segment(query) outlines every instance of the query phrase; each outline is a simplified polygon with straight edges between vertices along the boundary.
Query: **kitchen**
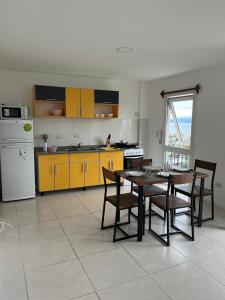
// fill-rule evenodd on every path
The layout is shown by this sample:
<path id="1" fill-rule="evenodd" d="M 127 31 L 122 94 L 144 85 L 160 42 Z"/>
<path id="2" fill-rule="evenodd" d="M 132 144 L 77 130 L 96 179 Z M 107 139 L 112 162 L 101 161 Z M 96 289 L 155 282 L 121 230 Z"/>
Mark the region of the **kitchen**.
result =
<path id="1" fill-rule="evenodd" d="M 116 93 L 116 104 L 111 105 L 110 103 L 104 104 L 108 100 L 110 100 L 110 95 L 111 91 L 105 91 L 102 97 L 100 89 L 100 98 L 103 98 L 103 104 L 96 105 L 97 109 L 107 107 L 107 109 L 115 109 L 119 110 L 119 114 L 115 115 L 115 119 L 106 117 L 105 119 L 97 117 L 93 110 L 89 116 L 56 116 L 52 115 L 52 109 L 54 112 L 54 107 L 60 105 L 60 99 L 49 101 L 49 99 L 57 98 L 57 93 L 61 88 L 43 85 L 36 86 L 30 86 L 30 95 L 35 89 L 38 89 L 33 99 L 26 101 L 31 104 L 28 108 L 26 116 L 20 119 L 27 119 L 29 112 L 33 110 L 34 119 L 32 127 L 32 132 L 34 136 L 34 142 L 36 169 L 36 188 L 38 192 L 43 192 L 69 188 L 85 187 L 85 183 L 71 183 L 72 179 L 69 173 L 74 174 L 69 165 L 69 153 L 65 156 L 67 165 L 67 178 L 63 185 L 61 179 L 56 179 L 54 174 L 52 178 L 43 179 L 42 172 L 52 173 L 52 165 L 49 170 L 44 169 L 39 171 L 40 164 L 39 160 L 43 160 L 43 156 L 39 158 L 38 154 L 43 154 L 44 145 L 43 134 L 48 134 L 48 139 L 46 147 L 51 150 L 53 145 L 58 147 L 57 153 L 65 152 L 65 150 L 75 151 L 78 144 L 81 145 L 80 151 L 89 149 L 88 144 L 101 149 L 98 151 L 104 151 L 101 147 L 105 147 L 107 134 L 111 132 L 112 138 L 110 142 L 112 146 L 124 148 L 124 145 L 115 145 L 115 143 L 123 139 L 127 141 L 125 144 L 129 142 L 129 148 L 135 148 L 138 143 L 138 131 L 139 125 L 138 99 L 133 98 L 136 105 L 133 105 L 133 112 L 127 109 L 123 111 L 123 101 L 123 90 Z M 93 186 L 103 184 L 103 180 L 100 167 L 104 165 L 108 166 L 108 162 L 103 163 L 99 163 L 99 152 L 97 152 L 95 158 L 96 164 L 92 171 L 96 168 L 95 181 L 86 184 L 86 186 Z M 120 162 L 115 161 L 116 168 L 123 169 L 123 154 L 121 150 L 121 153 L 118 152 Z M 130 150 L 126 150 L 127 154 L 135 157 L 139 154 L 143 157 L 143 149 L 136 149 L 135 153 L 128 154 Z M 3 112 L 10 109 L 10 103 L 5 102 L 1 109 Z M 50 187 L 39 187 L 40 183 L 44 184 L 43 180 L 49 183 Z M 8 138 L 15 138 L 14 136 L 9 137 L 4 131 L 4 137 L 2 134 L 2 141 Z M 55 187 L 55 181 L 60 182 L 59 187 Z M 94 98 L 94 89 L 87 91 L 92 91 L 91 97 Z M 70 100 L 67 93 L 66 105 Z M 10 119 L 10 116 L 5 115 L 5 119 Z M 73 97 L 72 93 L 72 101 L 77 101 Z M 46 115 L 42 115 L 42 109 Z M 69 91 L 68 87 L 63 90 Z M 76 88 L 69 88 L 71 89 L 76 91 Z M 13 116 L 13 105 L 11 110 Z M 51 95 L 51 89 L 53 89 L 53 93 Z M 84 107 L 88 105 L 84 102 Z M 121 116 L 126 116 L 126 118 L 121 118 Z M 12 200 L 19 199 L 14 197 Z M 4 112 L 1 117 L 4 118 Z M 78 102 L 79 100 L 80 95 L 78 95 Z M 45 106 L 48 109 L 45 111 Z M 12 182 L 14 180 L 11 176 Z M 116 151 L 112 148 L 113 152 Z M 48 159 L 51 160 L 49 155 Z M 7 181 L 9 181 L 10 175 Z"/>

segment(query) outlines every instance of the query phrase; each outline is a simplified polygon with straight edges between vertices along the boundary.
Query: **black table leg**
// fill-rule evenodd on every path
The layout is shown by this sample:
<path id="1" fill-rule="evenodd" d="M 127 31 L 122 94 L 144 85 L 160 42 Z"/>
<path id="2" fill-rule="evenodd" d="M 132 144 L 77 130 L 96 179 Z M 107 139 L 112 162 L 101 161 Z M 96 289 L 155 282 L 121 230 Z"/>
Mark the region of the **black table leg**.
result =
<path id="1" fill-rule="evenodd" d="M 138 233 L 137 242 L 142 241 L 143 227 L 144 221 L 143 217 L 144 219 L 144 214 L 143 207 L 144 209 L 143 200 L 143 186 L 139 186 L 138 189 Z"/>
<path id="2" fill-rule="evenodd" d="M 201 178 L 200 186 L 200 190 L 199 205 L 198 221 L 198 227 L 201 227 L 202 225 L 202 219 L 203 209 L 203 205 L 204 189 L 204 180 L 205 182 L 204 178 Z"/>

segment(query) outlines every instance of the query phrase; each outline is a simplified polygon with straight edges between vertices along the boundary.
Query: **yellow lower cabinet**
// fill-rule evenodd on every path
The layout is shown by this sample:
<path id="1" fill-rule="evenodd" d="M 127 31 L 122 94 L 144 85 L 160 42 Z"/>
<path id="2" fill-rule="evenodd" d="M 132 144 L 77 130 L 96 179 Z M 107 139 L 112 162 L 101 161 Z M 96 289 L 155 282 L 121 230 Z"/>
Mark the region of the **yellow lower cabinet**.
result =
<path id="1" fill-rule="evenodd" d="M 99 185 L 99 161 L 87 161 L 89 162 L 85 162 L 85 186 L 92 186 Z"/>
<path id="2" fill-rule="evenodd" d="M 123 151 L 119 151 L 115 152 L 110 152 L 112 153 L 104 152 L 100 153 L 100 184 L 104 184 L 103 174 L 102 171 L 102 167 L 104 167 L 112 171 L 118 170 L 122 170 L 123 168 Z M 110 181 L 106 181 L 109 183 L 110 183 Z"/>
<path id="3" fill-rule="evenodd" d="M 55 174 L 55 190 L 68 189 L 69 187 L 69 161 L 65 163 L 58 163 L 54 164 Z"/>
<path id="4" fill-rule="evenodd" d="M 84 165 L 83 161 L 79 161 L 75 162 L 70 162 L 70 188 L 76 188 L 83 187 L 84 185 Z"/>
<path id="5" fill-rule="evenodd" d="M 47 163 L 45 164 L 39 164 L 39 168 L 38 173 L 39 171 L 38 182 L 38 190 L 41 192 L 54 190 L 54 165 L 51 163 Z"/>

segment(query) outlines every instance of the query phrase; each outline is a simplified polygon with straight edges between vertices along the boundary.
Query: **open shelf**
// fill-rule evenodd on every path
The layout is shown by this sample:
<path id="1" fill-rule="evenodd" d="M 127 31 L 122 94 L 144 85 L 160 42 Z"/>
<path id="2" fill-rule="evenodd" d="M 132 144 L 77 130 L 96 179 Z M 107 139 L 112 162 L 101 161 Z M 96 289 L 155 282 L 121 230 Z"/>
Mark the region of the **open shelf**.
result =
<path id="1" fill-rule="evenodd" d="M 34 112 L 34 117 L 41 117 L 56 118 L 60 118 L 65 117 L 65 101 L 43 100 L 34 100 L 34 104 L 33 108 L 34 108 L 33 114 Z M 53 109 L 58 109 L 62 110 L 62 115 L 58 116 L 53 115 L 52 112 Z"/>
<path id="2" fill-rule="evenodd" d="M 95 115 L 96 116 L 96 114 L 105 114 L 103 115 L 109 114 L 113 114 L 113 116 L 111 117 L 106 117 L 108 116 L 102 117 L 97 117 L 94 118 L 97 119 L 113 119 L 118 118 L 118 104 L 105 104 L 95 103 Z"/>

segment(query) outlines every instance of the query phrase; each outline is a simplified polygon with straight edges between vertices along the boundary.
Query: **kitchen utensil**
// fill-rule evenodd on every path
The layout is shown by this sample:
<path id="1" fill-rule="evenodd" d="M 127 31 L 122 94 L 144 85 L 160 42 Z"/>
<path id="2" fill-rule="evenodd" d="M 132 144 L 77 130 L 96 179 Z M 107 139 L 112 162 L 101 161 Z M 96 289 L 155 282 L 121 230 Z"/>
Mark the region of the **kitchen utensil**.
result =
<path id="1" fill-rule="evenodd" d="M 52 146 L 48 147 L 48 152 L 55 153 L 57 150 L 57 146 Z"/>
<path id="2" fill-rule="evenodd" d="M 61 116 L 62 114 L 62 109 L 52 109 L 51 112 L 52 115 L 55 116 Z"/>
<path id="3" fill-rule="evenodd" d="M 128 171 L 125 173 L 129 176 L 132 176 L 137 177 L 146 175 L 145 174 L 145 173 L 140 171 Z"/>
<path id="4" fill-rule="evenodd" d="M 123 142 L 121 139 L 121 141 L 116 143 L 116 146 L 119 148 L 125 148 L 128 143 L 129 142 Z"/>

